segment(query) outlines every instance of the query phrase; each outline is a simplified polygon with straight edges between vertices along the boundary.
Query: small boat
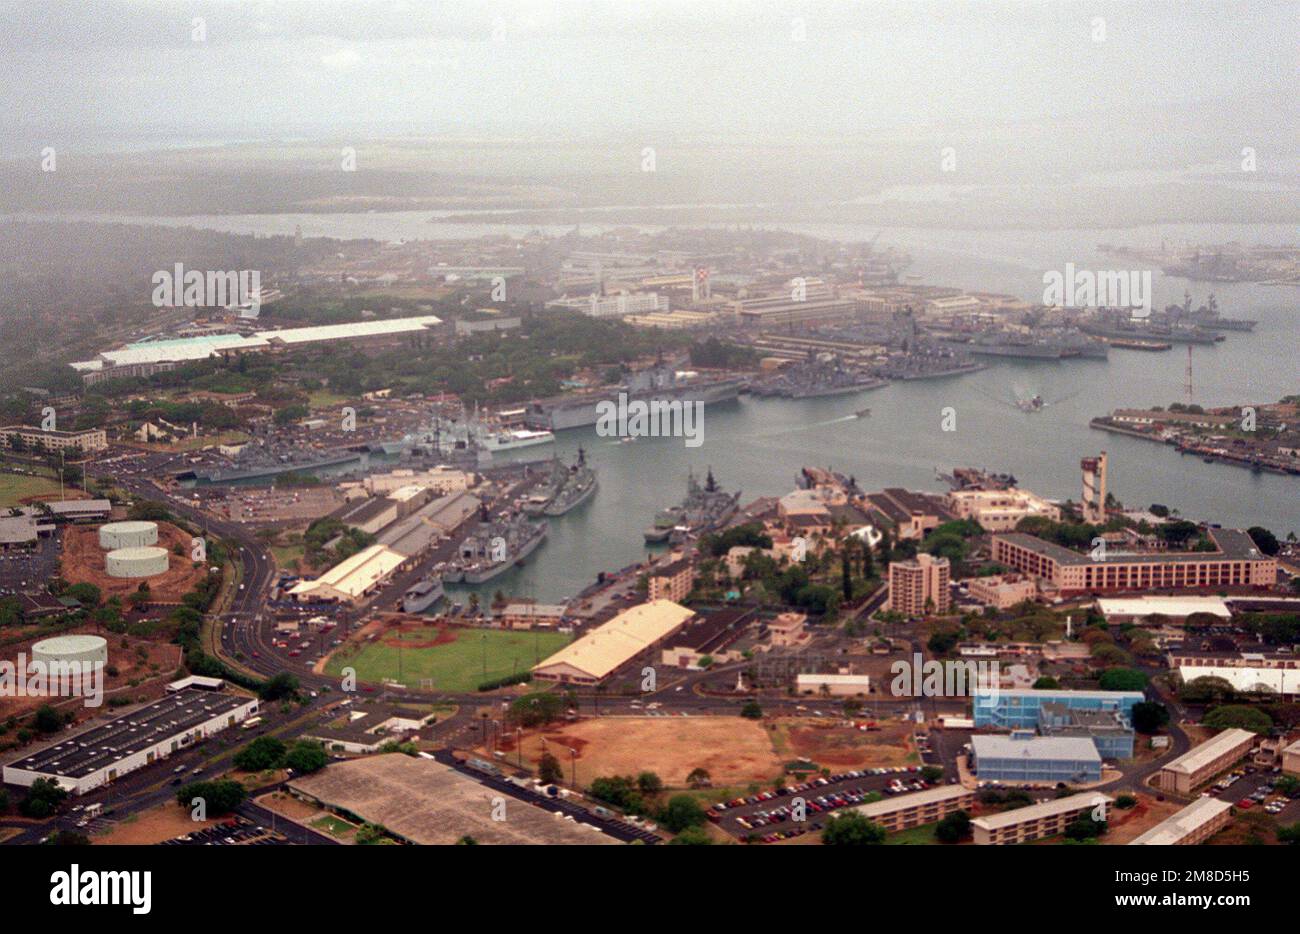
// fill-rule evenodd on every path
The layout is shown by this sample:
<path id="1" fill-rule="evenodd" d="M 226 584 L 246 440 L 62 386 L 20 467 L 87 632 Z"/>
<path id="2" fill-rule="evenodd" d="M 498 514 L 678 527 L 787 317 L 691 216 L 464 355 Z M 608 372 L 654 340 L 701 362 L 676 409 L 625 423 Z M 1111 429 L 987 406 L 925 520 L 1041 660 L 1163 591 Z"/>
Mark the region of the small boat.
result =
<path id="1" fill-rule="evenodd" d="M 855 417 L 860 419 L 862 418 L 869 417 L 871 413 L 871 408 L 865 408 L 855 411 Z"/>

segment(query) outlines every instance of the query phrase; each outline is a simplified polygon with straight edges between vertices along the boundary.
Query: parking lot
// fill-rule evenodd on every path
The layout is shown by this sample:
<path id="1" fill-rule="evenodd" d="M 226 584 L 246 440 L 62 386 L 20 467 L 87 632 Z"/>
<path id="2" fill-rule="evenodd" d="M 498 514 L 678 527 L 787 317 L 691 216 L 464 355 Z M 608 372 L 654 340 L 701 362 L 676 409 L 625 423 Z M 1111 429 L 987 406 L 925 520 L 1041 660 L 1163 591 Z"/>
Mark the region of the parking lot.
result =
<path id="1" fill-rule="evenodd" d="M 832 812 L 894 795 L 915 792 L 931 786 L 920 779 L 921 765 L 859 770 L 814 778 L 801 783 L 717 804 L 708 810 L 708 817 L 730 835 L 742 838 L 752 835 L 766 842 L 791 838 L 821 829 Z M 795 797 L 805 801 L 806 817 L 802 822 L 793 820 Z"/>
<path id="2" fill-rule="evenodd" d="M 1253 766 L 1243 766 L 1222 777 L 1219 781 L 1202 792 L 1202 796 L 1211 796 L 1235 804 L 1240 811 L 1261 810 L 1271 815 L 1281 824 L 1300 823 L 1300 798 L 1293 799 L 1273 791 L 1273 785 L 1281 774 L 1268 770 L 1258 770 Z"/>
<path id="3" fill-rule="evenodd" d="M 237 816 L 219 824 L 199 830 L 174 839 L 164 841 L 159 845 L 287 845 L 290 841 L 282 834 L 271 830 L 243 816 Z"/>
<path id="4" fill-rule="evenodd" d="M 59 557 L 58 538 L 42 539 L 37 540 L 29 549 L 16 549 L 0 553 L 0 595 L 20 593 L 44 593 L 49 580 L 56 577 Z"/>

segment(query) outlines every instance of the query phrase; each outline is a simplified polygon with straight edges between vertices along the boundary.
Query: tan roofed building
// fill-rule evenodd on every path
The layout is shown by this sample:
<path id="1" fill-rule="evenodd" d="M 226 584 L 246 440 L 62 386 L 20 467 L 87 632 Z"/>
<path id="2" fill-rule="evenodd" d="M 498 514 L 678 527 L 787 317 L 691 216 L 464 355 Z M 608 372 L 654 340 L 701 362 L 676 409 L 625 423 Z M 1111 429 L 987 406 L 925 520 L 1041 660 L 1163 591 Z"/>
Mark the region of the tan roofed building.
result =
<path id="1" fill-rule="evenodd" d="M 658 600 L 632 607 L 592 630 L 532 668 L 533 677 L 538 680 L 580 684 L 598 684 L 639 655 L 649 652 L 680 630 L 694 614 L 691 610 L 669 600 Z"/>
<path id="2" fill-rule="evenodd" d="M 360 551 L 331 568 L 315 580 L 298 582 L 289 592 L 297 601 L 323 600 L 357 602 L 385 580 L 406 561 L 406 557 L 383 546 L 376 544 Z"/>

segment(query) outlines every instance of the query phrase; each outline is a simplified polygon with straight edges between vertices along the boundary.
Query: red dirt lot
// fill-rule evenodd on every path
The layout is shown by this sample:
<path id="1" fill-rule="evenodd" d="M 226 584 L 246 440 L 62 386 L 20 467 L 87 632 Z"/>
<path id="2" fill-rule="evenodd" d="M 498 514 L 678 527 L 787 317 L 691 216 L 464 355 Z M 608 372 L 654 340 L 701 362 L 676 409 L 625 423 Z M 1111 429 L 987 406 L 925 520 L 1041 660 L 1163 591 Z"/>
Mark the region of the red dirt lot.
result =
<path id="1" fill-rule="evenodd" d="M 165 548 L 169 554 L 169 568 L 166 573 L 147 578 L 130 579 L 110 577 L 106 571 L 106 551 L 99 546 L 97 527 L 69 526 L 65 532 L 61 571 L 62 577 L 71 583 L 90 583 L 97 587 L 106 598 L 112 596 L 124 597 L 137 590 L 142 580 L 148 582 L 152 601 L 174 604 L 194 588 L 207 572 L 201 563 L 197 568 L 190 559 L 191 535 L 168 523 L 160 522 L 158 547 Z M 176 546 L 181 547 L 181 555 L 172 553 Z"/>

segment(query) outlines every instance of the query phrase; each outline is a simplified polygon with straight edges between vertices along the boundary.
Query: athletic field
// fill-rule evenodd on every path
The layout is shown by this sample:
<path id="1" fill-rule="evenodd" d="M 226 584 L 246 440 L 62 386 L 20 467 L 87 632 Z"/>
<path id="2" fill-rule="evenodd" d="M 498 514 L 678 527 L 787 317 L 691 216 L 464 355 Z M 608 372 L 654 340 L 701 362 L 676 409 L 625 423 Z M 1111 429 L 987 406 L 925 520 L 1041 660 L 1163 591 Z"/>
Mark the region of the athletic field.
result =
<path id="1" fill-rule="evenodd" d="M 358 680 L 366 682 L 396 681 L 409 687 L 458 692 L 475 690 L 480 683 L 528 670 L 570 641 L 567 634 L 543 632 L 495 630 L 444 626 L 403 630 L 399 637 L 396 631 L 390 631 L 356 649 L 351 645 L 343 647 L 330 658 L 326 671 L 337 676 L 345 666 L 354 668 Z"/>

